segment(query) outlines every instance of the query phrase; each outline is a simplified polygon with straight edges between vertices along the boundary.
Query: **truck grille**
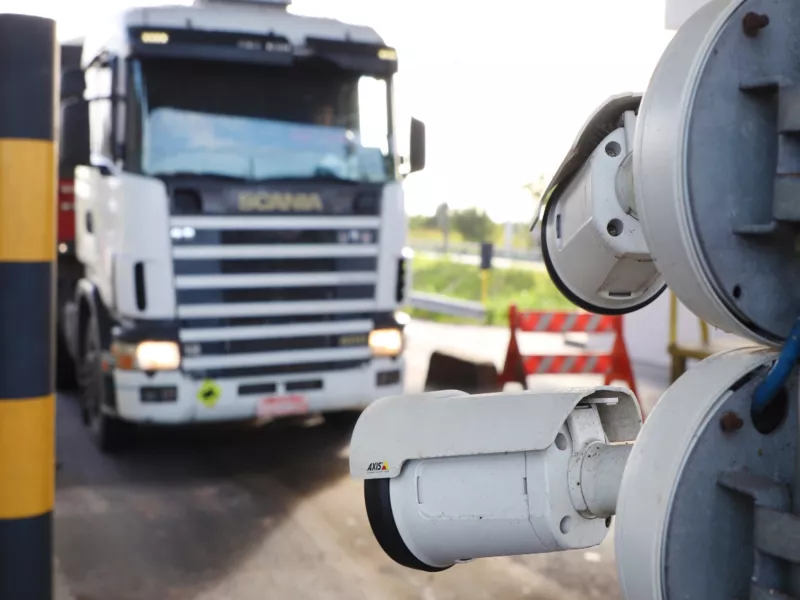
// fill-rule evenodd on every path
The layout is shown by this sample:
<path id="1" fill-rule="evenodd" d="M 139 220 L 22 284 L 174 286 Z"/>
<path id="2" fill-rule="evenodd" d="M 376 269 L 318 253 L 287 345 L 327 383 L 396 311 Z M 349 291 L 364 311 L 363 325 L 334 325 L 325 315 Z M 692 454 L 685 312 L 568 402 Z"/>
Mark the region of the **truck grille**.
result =
<path id="1" fill-rule="evenodd" d="M 355 368 L 368 362 L 371 356 L 367 343 L 376 311 L 379 216 L 266 216 L 190 215 L 170 218 L 180 337 L 184 350 L 184 370 L 197 377 L 251 377 L 320 372 Z"/>

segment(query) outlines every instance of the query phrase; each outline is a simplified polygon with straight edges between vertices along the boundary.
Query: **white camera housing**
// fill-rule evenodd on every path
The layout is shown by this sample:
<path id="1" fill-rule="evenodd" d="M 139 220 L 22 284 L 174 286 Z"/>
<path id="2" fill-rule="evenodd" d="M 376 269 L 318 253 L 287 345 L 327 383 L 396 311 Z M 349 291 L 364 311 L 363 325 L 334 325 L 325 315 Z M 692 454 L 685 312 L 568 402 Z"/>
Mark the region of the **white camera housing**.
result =
<path id="1" fill-rule="evenodd" d="M 656 299 L 665 288 L 664 282 L 653 261 L 636 211 L 633 176 L 633 149 L 638 107 L 642 95 L 624 94 L 610 98 L 598 108 L 583 127 L 572 148 L 545 192 L 546 204 L 542 217 L 542 252 L 549 275 L 562 293 L 575 304 L 588 311 L 603 314 L 622 314 L 639 309 Z"/>
<path id="2" fill-rule="evenodd" d="M 455 390 L 385 398 L 369 406 L 358 421 L 351 441 L 350 464 L 352 478 L 364 479 L 367 513 L 374 533 L 385 552 L 402 566 L 435 572 L 480 557 L 538 553 L 590 547 L 601 543 L 607 534 L 630 445 L 641 428 L 642 418 L 636 398 L 626 388 L 606 387 L 569 389 L 556 393 L 529 392 L 470 395 Z"/>

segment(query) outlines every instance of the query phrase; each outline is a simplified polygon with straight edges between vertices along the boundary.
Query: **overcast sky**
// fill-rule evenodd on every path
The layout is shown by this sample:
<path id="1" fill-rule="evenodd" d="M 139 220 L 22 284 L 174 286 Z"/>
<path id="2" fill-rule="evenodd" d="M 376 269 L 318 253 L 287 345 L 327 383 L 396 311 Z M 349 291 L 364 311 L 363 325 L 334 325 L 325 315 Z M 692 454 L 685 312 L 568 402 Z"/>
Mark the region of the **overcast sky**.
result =
<path id="1" fill-rule="evenodd" d="M 428 133 L 428 169 L 407 180 L 407 207 L 411 213 L 432 213 L 441 201 L 456 207 L 476 205 L 487 209 L 497 219 L 529 220 L 533 205 L 521 186 L 555 170 L 587 115 L 608 96 L 625 91 L 643 91 L 658 59 L 672 35 L 664 29 L 664 0 L 382 0 L 294 0 L 292 11 L 372 25 L 388 43 L 398 48 L 400 58 L 399 99 L 404 119 L 411 114 L 426 121 Z M 2 0 L 2 11 L 44 15 L 57 20 L 61 39 L 78 36 L 110 13 L 131 5 L 164 4 L 153 0 Z M 179 0 L 171 4 L 187 4 L 192 2 Z"/>

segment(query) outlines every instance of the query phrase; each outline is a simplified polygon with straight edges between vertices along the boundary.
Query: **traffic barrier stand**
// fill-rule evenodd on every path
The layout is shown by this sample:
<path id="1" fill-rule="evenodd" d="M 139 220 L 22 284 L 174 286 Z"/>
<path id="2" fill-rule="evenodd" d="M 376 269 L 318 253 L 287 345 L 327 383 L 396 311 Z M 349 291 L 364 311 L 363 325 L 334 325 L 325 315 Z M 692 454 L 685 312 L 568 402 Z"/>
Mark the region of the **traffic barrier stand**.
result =
<path id="1" fill-rule="evenodd" d="M 632 367 L 624 340 L 622 317 L 575 312 L 519 311 L 513 304 L 509 309 L 510 340 L 504 366 L 499 376 L 500 389 L 508 382 L 518 382 L 527 390 L 527 376 L 550 374 L 587 374 L 604 375 L 604 384 L 608 385 L 614 381 L 623 381 L 638 398 Z M 585 333 L 589 334 L 614 333 L 615 337 L 611 350 L 605 353 L 588 352 L 581 354 L 570 354 L 522 355 L 516 332 L 568 334 L 566 333 Z"/>
<path id="2" fill-rule="evenodd" d="M 437 391 L 454 389 L 472 394 L 478 394 L 502 391 L 502 387 L 498 387 L 498 373 L 493 362 L 476 360 L 450 352 L 436 351 L 431 355 L 425 385 L 425 391 Z"/>

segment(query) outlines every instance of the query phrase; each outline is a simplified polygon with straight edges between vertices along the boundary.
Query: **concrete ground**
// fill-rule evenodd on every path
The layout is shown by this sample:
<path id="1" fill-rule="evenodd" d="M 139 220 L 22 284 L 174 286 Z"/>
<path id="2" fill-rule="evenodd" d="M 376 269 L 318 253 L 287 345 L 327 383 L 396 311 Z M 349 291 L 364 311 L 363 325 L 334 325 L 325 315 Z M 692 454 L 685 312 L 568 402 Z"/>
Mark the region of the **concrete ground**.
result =
<path id="1" fill-rule="evenodd" d="M 384 555 L 372 535 L 364 510 L 361 485 L 349 479 L 347 468 L 349 430 L 318 422 L 276 424 L 260 429 L 226 428 L 154 431 L 146 433 L 132 452 L 116 459 L 102 456 L 92 447 L 72 398 L 59 396 L 57 448 L 62 467 L 58 474 L 56 516 L 56 551 L 59 600 L 261 600 L 265 598 L 295 600 L 472 600 L 501 598 L 505 600 L 612 600 L 619 597 L 613 554 L 613 532 L 600 548 L 547 555 L 478 560 L 435 575 L 400 568 Z M 501 362 L 508 334 L 502 329 L 460 327 L 414 322 L 409 329 L 408 389 L 422 389 L 430 353 L 435 349 L 473 349 L 476 358 Z M 640 396 L 649 408 L 666 386 L 666 372 L 637 369 Z M 598 378 L 544 377 L 531 381 L 532 386 L 546 387 L 598 382 Z M 558 338 L 539 343 L 560 347 Z"/>

